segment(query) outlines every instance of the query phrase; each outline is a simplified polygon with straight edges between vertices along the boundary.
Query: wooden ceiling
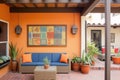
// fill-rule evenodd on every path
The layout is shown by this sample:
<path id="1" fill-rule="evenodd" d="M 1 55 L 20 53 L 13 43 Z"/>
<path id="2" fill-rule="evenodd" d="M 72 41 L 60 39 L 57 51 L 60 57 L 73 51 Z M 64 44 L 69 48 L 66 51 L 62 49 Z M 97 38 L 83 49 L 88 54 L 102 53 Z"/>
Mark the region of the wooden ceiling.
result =
<path id="1" fill-rule="evenodd" d="M 93 1 L 91 0 L 2 0 L 11 7 L 86 7 L 90 1 Z"/>
<path id="2" fill-rule="evenodd" d="M 103 1 L 105 0 L 0 0 L 1 3 L 4 3 L 10 7 L 10 11 L 13 12 L 79 12 L 84 13 L 85 11 L 89 12 L 87 11 L 96 12 L 94 13 L 99 12 L 104 12 L 104 3 Z M 112 11 L 114 12 L 118 11 L 119 13 L 120 9 L 119 11 L 120 5 L 120 0 L 111 0 Z"/>

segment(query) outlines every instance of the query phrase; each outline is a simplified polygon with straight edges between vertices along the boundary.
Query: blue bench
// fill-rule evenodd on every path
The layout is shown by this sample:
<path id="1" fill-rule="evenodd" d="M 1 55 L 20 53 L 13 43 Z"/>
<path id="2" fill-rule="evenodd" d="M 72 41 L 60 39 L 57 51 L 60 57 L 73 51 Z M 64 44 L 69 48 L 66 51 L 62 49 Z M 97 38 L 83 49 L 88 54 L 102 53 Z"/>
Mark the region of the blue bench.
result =
<path id="1" fill-rule="evenodd" d="M 44 65 L 43 60 L 46 56 L 50 61 L 50 66 L 56 66 L 57 68 L 57 73 L 69 73 L 70 69 L 71 71 L 70 66 L 70 60 L 68 60 L 68 63 L 62 63 L 60 62 L 60 58 L 62 53 L 31 53 L 32 55 L 32 62 L 28 63 L 22 63 L 22 58 L 20 59 L 19 70 L 21 73 L 33 73 L 36 66 L 43 66 Z"/>

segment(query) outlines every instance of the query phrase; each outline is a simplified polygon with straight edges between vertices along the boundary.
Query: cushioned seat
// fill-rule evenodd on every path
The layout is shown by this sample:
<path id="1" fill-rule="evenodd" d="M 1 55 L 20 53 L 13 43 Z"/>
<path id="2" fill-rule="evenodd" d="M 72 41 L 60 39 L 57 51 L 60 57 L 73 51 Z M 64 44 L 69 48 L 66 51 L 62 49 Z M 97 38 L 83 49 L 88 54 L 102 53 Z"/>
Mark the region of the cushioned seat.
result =
<path id="1" fill-rule="evenodd" d="M 52 59 L 51 62 L 59 62 L 60 60 L 61 54 L 59 53 L 53 53 L 55 54 L 51 54 Z"/>
<path id="2" fill-rule="evenodd" d="M 68 73 L 70 69 L 69 65 L 70 67 L 70 61 L 68 58 L 68 63 L 64 62 L 65 61 L 61 62 L 61 54 L 67 54 L 65 53 L 58 53 L 60 52 L 56 53 L 58 52 L 52 53 L 47 53 L 49 52 L 45 53 L 42 52 L 38 53 L 40 52 L 35 53 L 34 51 L 33 53 L 29 52 L 33 55 L 31 55 L 32 62 L 22 62 L 23 59 L 21 57 L 19 64 L 19 71 L 22 73 L 34 73 L 34 68 L 35 70 L 36 66 L 44 66 L 44 62 L 43 59 L 47 57 L 50 62 L 50 66 L 56 66 L 57 68 L 57 73 Z"/>
<path id="3" fill-rule="evenodd" d="M 68 66 L 68 64 L 59 62 L 53 62 L 49 65 L 54 66 Z"/>
<path id="4" fill-rule="evenodd" d="M 45 64 L 42 62 L 32 62 L 30 63 L 23 63 L 20 65 L 25 66 L 43 66 Z"/>

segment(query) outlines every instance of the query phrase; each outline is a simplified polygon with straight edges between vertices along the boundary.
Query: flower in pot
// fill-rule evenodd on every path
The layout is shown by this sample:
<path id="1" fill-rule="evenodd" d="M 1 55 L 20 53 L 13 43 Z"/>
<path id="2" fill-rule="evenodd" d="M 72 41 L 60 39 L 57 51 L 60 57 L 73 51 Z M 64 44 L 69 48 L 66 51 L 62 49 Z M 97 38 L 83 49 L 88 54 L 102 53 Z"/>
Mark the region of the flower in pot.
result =
<path id="1" fill-rule="evenodd" d="M 16 71 L 17 67 L 17 59 L 16 61 L 17 56 L 20 51 L 17 49 L 16 45 L 15 45 L 11 42 L 9 45 L 10 57 L 11 55 L 12 63 L 12 70 L 15 71 Z"/>
<path id="2" fill-rule="evenodd" d="M 120 51 L 119 53 L 113 56 L 112 55 L 112 60 L 114 64 L 120 64 Z"/>
<path id="3" fill-rule="evenodd" d="M 86 53 L 83 53 L 81 59 L 81 65 L 82 63 L 81 68 L 81 72 L 85 74 L 88 74 L 90 69 L 90 65 L 92 61 L 91 60 L 90 56 Z"/>
<path id="4" fill-rule="evenodd" d="M 87 49 L 87 53 L 89 57 L 90 57 L 92 61 L 92 65 L 95 65 L 95 58 L 99 53 L 99 49 L 96 47 L 94 42 L 90 42 L 92 43 L 88 43 Z"/>
<path id="5" fill-rule="evenodd" d="M 79 71 L 80 67 L 80 63 L 79 65 L 80 61 L 80 57 L 74 56 L 76 57 L 73 57 L 72 61 L 71 59 L 72 65 L 71 66 L 72 70 L 77 71 Z"/>
<path id="6" fill-rule="evenodd" d="M 44 62 L 44 69 L 48 69 L 49 67 L 50 62 L 46 56 L 43 60 Z"/>

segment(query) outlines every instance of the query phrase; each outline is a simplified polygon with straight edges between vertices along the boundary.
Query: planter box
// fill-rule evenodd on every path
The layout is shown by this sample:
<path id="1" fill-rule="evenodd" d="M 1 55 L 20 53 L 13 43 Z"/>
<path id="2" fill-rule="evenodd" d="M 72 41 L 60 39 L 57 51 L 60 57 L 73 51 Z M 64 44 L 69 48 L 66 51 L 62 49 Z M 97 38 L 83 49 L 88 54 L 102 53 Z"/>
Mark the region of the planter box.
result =
<path id="1" fill-rule="evenodd" d="M 0 65 L 0 69 L 6 66 L 10 63 L 10 60 L 9 60 L 5 62 L 1 64 Z"/>

